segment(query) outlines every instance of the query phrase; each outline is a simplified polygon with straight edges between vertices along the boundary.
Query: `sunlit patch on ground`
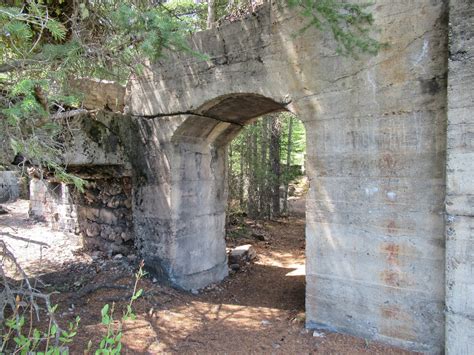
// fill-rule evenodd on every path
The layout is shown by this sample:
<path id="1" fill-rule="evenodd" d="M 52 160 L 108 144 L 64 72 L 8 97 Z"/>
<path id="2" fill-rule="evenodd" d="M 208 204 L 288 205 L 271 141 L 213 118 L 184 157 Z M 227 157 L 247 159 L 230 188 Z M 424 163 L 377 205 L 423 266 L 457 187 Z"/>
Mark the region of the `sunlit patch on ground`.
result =
<path id="1" fill-rule="evenodd" d="M 15 202 L 2 205 L 8 209 L 9 214 L 0 216 L 0 227 L 1 237 L 7 244 L 10 249 L 14 254 L 22 267 L 30 276 L 36 276 L 45 273 L 57 270 L 59 266 L 69 263 L 76 262 L 78 258 L 76 252 L 80 250 L 82 246 L 80 236 L 69 233 L 51 231 L 47 223 L 42 222 L 38 222 L 28 218 L 29 201 L 25 200 L 19 200 Z M 17 277 L 20 275 L 9 275 Z"/>

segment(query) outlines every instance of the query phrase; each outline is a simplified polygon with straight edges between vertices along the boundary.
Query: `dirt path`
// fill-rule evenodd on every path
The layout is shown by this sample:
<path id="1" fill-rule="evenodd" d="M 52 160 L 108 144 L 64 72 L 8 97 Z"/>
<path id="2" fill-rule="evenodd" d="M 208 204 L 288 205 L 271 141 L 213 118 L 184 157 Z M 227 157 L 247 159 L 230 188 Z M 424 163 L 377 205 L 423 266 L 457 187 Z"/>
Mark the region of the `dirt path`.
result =
<path id="1" fill-rule="evenodd" d="M 154 354 L 163 352 L 181 354 L 189 353 L 210 354 L 214 353 L 239 354 L 246 353 L 317 354 L 409 354 L 403 351 L 360 339 L 340 334 L 307 331 L 304 327 L 304 219 L 292 218 L 258 225 L 248 223 L 236 226 L 229 233 L 228 244 L 232 246 L 251 243 L 257 251 L 258 258 L 245 266 L 218 285 L 212 285 L 198 294 L 184 293 L 159 284 L 148 278 L 141 281 L 141 286 L 145 291 L 145 296 L 137 300 L 134 307 L 137 314 L 137 320 L 124 322 L 123 353 L 136 354 Z M 117 319 L 126 305 L 125 299 L 133 286 L 133 271 L 138 262 L 127 258 L 109 259 L 70 251 L 66 247 L 67 268 L 62 258 L 55 269 L 49 264 L 41 278 L 49 286 L 44 290 L 61 292 L 53 298 L 59 305 L 58 319 L 62 322 L 72 321 L 78 314 L 81 318 L 81 325 L 71 349 L 71 354 L 82 354 L 90 339 L 93 344 L 98 344 L 105 329 L 100 323 L 100 310 L 104 304 L 120 299 L 115 306 Z M 85 292 L 89 287 L 108 284 L 121 285 L 122 289 L 103 288 L 90 292 Z M 43 236 L 52 245 L 53 234 Z M 77 255 L 75 260 L 69 259 L 70 255 Z M 59 251 L 58 257 L 64 258 Z"/>

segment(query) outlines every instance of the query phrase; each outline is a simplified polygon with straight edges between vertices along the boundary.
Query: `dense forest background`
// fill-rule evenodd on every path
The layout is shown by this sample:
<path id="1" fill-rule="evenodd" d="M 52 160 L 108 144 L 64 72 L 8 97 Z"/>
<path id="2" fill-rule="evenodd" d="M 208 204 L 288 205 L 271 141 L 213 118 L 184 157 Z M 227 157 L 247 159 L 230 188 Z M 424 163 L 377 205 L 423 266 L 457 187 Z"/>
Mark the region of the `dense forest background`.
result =
<path id="1" fill-rule="evenodd" d="M 256 120 L 254 124 L 245 127 L 229 146 L 228 151 L 229 213 L 244 213 L 251 218 L 261 218 L 268 219 L 277 217 L 288 212 L 289 182 L 304 173 L 305 147 L 305 130 L 302 122 L 295 116 L 288 112 L 279 112 L 266 115 Z"/>

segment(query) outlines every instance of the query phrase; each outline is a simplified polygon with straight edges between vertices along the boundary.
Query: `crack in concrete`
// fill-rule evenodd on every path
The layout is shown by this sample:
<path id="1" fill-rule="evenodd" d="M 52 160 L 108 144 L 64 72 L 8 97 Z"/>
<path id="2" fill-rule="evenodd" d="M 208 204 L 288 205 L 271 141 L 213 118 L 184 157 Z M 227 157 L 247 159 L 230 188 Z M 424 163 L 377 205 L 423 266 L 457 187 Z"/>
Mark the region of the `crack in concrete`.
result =
<path id="1" fill-rule="evenodd" d="M 183 112 L 163 113 L 151 115 L 132 115 L 132 117 L 139 118 L 151 119 L 163 117 L 169 117 L 185 115 L 190 115 L 207 118 L 226 123 L 228 123 L 236 125 L 242 127 L 245 125 L 237 122 L 236 122 L 224 120 L 219 118 L 205 115 L 193 112 L 194 111 L 181 111 Z"/>

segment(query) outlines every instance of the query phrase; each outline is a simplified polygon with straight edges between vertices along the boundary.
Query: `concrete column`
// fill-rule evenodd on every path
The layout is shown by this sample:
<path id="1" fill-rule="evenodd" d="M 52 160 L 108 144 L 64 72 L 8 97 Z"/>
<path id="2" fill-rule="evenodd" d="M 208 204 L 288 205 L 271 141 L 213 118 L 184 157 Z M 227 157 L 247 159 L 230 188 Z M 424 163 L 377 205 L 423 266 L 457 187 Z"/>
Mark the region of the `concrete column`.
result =
<path id="1" fill-rule="evenodd" d="M 446 354 L 474 354 L 474 187 L 474 28 L 474 5 L 471 0 L 450 0 L 450 49 L 448 81 L 447 178 L 446 201 L 447 222 L 446 235 Z"/>
<path id="2" fill-rule="evenodd" d="M 367 63 L 367 67 L 347 79 L 344 86 L 295 103 L 297 113 L 305 122 L 307 134 L 307 171 L 311 188 L 307 198 L 306 223 L 306 318 L 308 327 L 329 329 L 428 353 L 440 353 L 444 347 L 445 254 L 444 209 L 446 133 L 446 81 L 447 37 L 446 9 L 439 1 L 434 7 L 423 6 L 425 22 L 415 29 L 421 34 L 404 47 L 397 42 L 405 39 L 391 37 L 391 47 L 404 48 L 384 61 L 372 57 Z M 411 20 L 408 14 L 392 19 L 401 28 L 406 28 Z M 400 7 L 400 12 L 408 5 L 395 2 L 382 2 L 381 6 Z"/>
<path id="3" fill-rule="evenodd" d="M 187 138 L 182 131 L 183 123 L 187 117 L 160 118 L 149 120 L 136 120 L 139 130 L 146 133 L 144 144 L 140 149 L 140 156 L 131 160 L 136 166 L 133 207 L 134 225 L 138 247 L 147 267 L 155 276 L 176 286 L 188 290 L 201 288 L 223 279 L 228 273 L 224 239 L 226 198 L 225 179 L 225 151 L 223 147 L 217 148 L 199 136 L 199 125 L 204 118 L 196 117 L 196 125 L 190 125 L 195 136 Z M 214 121 L 210 128 L 217 124 Z"/>
<path id="4" fill-rule="evenodd" d="M 30 217 L 43 221 L 48 223 L 52 230 L 74 233 L 78 231 L 77 209 L 72 200 L 68 185 L 61 183 L 55 183 L 45 180 L 32 178 L 29 185 L 30 191 L 30 200 L 29 213 Z"/>
<path id="5" fill-rule="evenodd" d="M 20 194 L 19 179 L 18 173 L 11 171 L 0 171 L 0 203 L 15 201 L 18 199 Z"/>

